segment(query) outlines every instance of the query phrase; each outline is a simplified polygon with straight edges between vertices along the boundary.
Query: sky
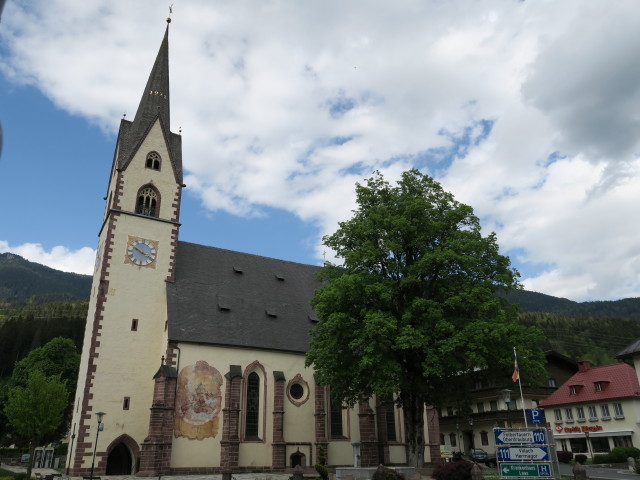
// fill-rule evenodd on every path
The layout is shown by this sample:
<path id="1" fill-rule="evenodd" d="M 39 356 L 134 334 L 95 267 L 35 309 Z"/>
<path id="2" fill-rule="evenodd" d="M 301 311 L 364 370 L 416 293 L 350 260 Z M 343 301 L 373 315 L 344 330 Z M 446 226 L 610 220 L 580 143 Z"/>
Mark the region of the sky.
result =
<path id="1" fill-rule="evenodd" d="M 579 301 L 640 297 L 639 205 L 640 151 L 640 11 L 635 0 L 600 1 L 416 0 L 307 0 L 173 0 L 170 30 L 171 131 L 182 130 L 185 184 L 181 213 L 181 240 L 316 265 L 334 257 L 321 243 L 355 208 L 354 186 L 379 170 L 393 183 L 405 169 L 416 168 L 434 177 L 461 202 L 473 207 L 486 235 L 495 231 L 502 253 L 510 257 L 526 289 Z M 0 119 L 4 137 L 0 166 L 0 249 L 61 270 L 91 274 L 118 126 L 123 114 L 132 119 L 164 33 L 169 6 L 155 0 L 7 0 L 0 24 Z"/>

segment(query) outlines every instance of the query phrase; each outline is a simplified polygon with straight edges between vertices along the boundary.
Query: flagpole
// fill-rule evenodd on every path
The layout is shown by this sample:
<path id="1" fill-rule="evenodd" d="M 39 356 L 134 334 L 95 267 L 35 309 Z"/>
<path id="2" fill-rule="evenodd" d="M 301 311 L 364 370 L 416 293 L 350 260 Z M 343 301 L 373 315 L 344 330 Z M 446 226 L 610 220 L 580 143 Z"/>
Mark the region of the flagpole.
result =
<path id="1" fill-rule="evenodd" d="M 526 411 L 523 393 L 521 380 L 519 372 L 519 366 L 517 360 L 517 356 L 516 349 L 517 348 L 513 347 L 514 355 L 514 360 L 516 372 L 514 372 L 514 376 L 517 371 L 517 379 L 519 386 L 523 416 L 525 425 L 525 428 L 528 428 L 528 424 L 527 420 Z"/>

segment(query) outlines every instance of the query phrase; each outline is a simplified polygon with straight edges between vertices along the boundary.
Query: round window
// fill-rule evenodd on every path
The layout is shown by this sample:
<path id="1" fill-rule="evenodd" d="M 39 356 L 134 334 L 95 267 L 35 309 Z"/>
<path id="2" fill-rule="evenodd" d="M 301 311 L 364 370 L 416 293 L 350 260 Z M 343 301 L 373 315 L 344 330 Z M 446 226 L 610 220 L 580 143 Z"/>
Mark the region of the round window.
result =
<path id="1" fill-rule="evenodd" d="M 304 394 L 304 389 L 302 385 L 298 383 L 295 383 L 291 385 L 290 390 L 290 394 L 293 399 L 298 400 L 302 398 Z"/>

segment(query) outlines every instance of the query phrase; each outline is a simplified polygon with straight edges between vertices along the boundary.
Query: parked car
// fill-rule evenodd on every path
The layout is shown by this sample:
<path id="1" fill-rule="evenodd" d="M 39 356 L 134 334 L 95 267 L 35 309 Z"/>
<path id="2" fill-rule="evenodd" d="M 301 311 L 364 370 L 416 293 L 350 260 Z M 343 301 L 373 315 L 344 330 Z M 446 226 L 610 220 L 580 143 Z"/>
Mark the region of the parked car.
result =
<path id="1" fill-rule="evenodd" d="M 496 467 L 497 463 L 495 455 L 490 455 L 482 449 L 470 449 L 469 456 L 471 460 L 477 463 L 483 463 L 489 467 Z"/>

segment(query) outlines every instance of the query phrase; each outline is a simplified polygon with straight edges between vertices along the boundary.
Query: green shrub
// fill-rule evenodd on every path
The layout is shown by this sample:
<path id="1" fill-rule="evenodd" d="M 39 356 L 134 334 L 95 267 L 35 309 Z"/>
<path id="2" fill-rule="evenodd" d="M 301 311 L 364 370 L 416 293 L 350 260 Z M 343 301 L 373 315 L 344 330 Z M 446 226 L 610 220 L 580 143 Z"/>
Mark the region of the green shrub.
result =
<path id="1" fill-rule="evenodd" d="M 471 469 L 474 464 L 468 461 L 457 461 L 453 462 L 439 464 L 434 470 L 431 477 L 436 480 L 471 480 Z"/>
<path id="2" fill-rule="evenodd" d="M 320 445 L 318 448 L 318 456 L 317 454 L 318 462 L 314 466 L 319 476 L 315 480 L 328 480 L 329 475 L 328 470 L 326 467 L 326 452 L 324 446 Z"/>
<path id="3" fill-rule="evenodd" d="M 636 459 L 640 458 L 640 449 L 633 447 L 614 447 L 609 454 L 611 458 L 611 463 L 622 463 L 626 462 L 628 457 L 632 457 Z"/>
<path id="4" fill-rule="evenodd" d="M 371 480 L 405 480 L 404 475 L 398 473 L 394 470 L 386 467 L 380 464 L 374 473 Z"/>
<path id="5" fill-rule="evenodd" d="M 573 453 L 570 451 L 559 451 L 557 452 L 558 460 L 559 462 L 564 463 L 569 463 L 573 458 Z"/>
<path id="6" fill-rule="evenodd" d="M 585 465 L 587 461 L 587 456 L 584 454 L 576 454 L 574 458 L 574 459 L 576 463 L 580 463 L 581 465 Z"/>

